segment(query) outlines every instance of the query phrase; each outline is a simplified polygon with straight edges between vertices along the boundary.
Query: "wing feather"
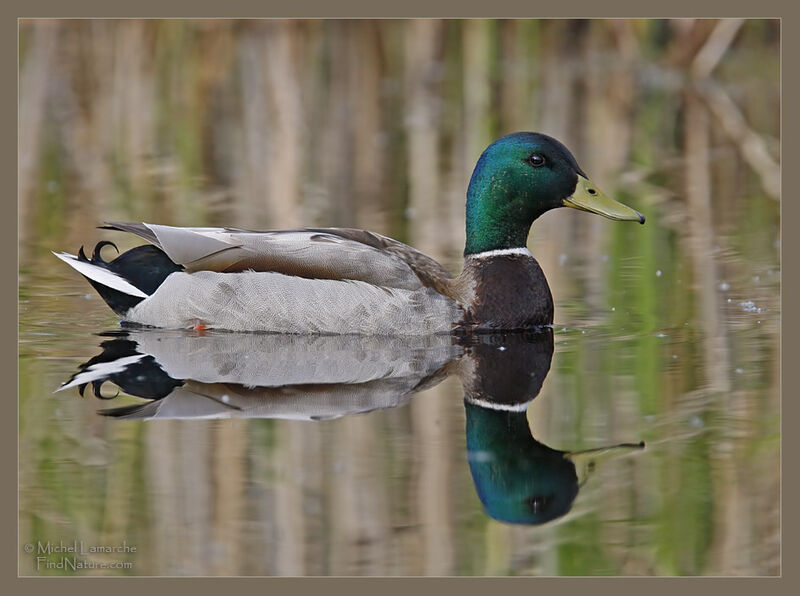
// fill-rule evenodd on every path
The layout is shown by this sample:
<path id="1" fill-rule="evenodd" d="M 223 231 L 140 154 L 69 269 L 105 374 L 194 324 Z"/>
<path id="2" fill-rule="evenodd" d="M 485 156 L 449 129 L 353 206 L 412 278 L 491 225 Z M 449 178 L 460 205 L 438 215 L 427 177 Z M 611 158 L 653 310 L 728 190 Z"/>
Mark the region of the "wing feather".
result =
<path id="1" fill-rule="evenodd" d="M 133 233 L 161 248 L 173 261 L 185 267 L 186 272 L 207 271 L 229 273 L 251 270 L 262 272 L 275 272 L 311 279 L 345 279 L 362 281 L 380 286 L 412 290 L 426 286 L 446 294 L 451 274 L 433 259 L 411 247 L 385 236 L 362 230 L 343 228 L 323 228 L 258 232 L 229 228 L 185 228 L 142 223 L 110 222 L 103 227 Z"/>

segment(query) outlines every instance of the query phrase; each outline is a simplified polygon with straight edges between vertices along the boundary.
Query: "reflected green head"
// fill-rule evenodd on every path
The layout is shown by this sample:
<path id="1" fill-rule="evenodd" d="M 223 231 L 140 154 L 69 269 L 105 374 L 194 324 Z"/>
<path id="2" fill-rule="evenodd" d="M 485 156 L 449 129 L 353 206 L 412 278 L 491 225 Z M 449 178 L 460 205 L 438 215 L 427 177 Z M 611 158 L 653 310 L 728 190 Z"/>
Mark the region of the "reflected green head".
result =
<path id="1" fill-rule="evenodd" d="M 466 431 L 468 460 L 476 491 L 488 515 L 497 520 L 517 524 L 541 524 L 565 515 L 570 509 L 579 489 L 575 465 L 565 454 L 538 442 L 531 435 L 525 411 L 508 411 L 491 409 L 465 402 L 467 424 Z"/>

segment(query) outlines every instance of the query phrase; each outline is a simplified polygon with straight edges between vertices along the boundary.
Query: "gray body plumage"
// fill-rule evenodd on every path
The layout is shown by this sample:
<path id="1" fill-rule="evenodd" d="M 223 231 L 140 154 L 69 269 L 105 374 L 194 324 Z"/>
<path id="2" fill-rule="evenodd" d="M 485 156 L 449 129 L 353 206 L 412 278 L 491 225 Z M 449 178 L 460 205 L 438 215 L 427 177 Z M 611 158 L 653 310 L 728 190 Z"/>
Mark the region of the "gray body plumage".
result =
<path id="1" fill-rule="evenodd" d="M 123 313 L 128 322 L 169 329 L 191 328 L 197 326 L 230 330 L 301 334 L 414 335 L 452 333 L 464 311 L 455 300 L 438 290 L 453 276 L 438 263 L 417 250 L 385 236 L 361 230 L 338 228 L 258 232 L 225 228 L 186 228 L 138 223 L 112 223 L 107 227 L 133 233 L 151 242 L 184 270 L 170 274 L 154 292 Z M 57 256 L 96 282 L 130 293 L 127 282 L 100 266 L 63 253 Z"/>
<path id="2" fill-rule="evenodd" d="M 384 334 L 414 335 L 451 332 L 461 315 L 461 310 L 454 301 L 426 287 L 410 290 L 379 286 L 355 280 L 308 279 L 271 272 L 220 273 L 202 271 L 194 273 L 172 273 L 154 294 L 128 311 L 126 318 L 137 323 L 165 328 L 188 328 L 198 325 L 235 331 L 258 331 L 282 333 L 351 334 L 379 335 Z"/>

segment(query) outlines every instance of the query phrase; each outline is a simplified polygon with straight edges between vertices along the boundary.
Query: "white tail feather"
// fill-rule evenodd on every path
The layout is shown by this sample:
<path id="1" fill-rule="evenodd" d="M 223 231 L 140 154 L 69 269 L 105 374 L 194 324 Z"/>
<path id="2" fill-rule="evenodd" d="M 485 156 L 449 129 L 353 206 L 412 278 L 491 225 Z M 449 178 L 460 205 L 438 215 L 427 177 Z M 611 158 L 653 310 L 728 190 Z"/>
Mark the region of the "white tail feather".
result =
<path id="1" fill-rule="evenodd" d="M 137 354 L 130 356 L 121 358 L 111 362 L 103 362 L 92 365 L 86 370 L 78 374 L 73 379 L 63 384 L 54 392 L 58 392 L 76 386 L 84 384 L 100 379 L 105 379 L 113 374 L 122 372 L 129 366 L 139 361 L 146 356 L 143 354 Z"/>
<path id="2" fill-rule="evenodd" d="M 87 261 L 80 260 L 74 255 L 66 253 L 57 253 L 53 252 L 54 255 L 72 267 L 83 275 L 96 282 L 129 295 L 138 297 L 147 298 L 148 295 L 115 273 L 105 268 L 93 264 Z"/>

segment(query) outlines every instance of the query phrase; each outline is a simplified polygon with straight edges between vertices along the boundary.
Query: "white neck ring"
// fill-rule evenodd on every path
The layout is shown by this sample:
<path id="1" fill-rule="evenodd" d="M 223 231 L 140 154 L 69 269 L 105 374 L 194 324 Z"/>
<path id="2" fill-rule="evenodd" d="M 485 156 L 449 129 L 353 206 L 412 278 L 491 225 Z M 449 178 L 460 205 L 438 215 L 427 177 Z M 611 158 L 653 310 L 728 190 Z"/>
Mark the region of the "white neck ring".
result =
<path id="1" fill-rule="evenodd" d="M 532 257 L 532 255 L 528 249 L 524 247 L 519 248 L 501 249 L 486 251 L 469 255 L 468 258 L 475 259 L 482 259 L 502 256 L 515 255 Z"/>

